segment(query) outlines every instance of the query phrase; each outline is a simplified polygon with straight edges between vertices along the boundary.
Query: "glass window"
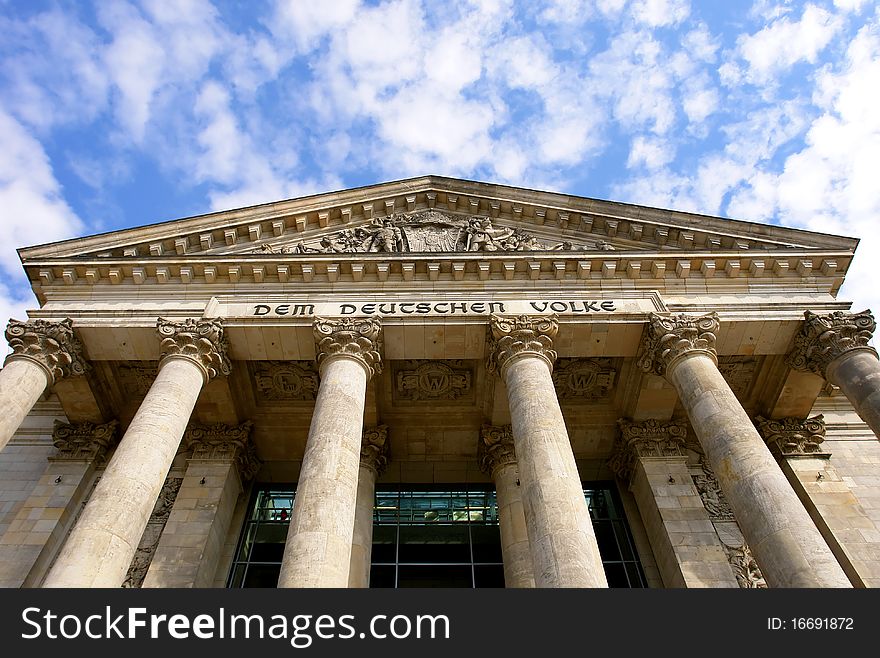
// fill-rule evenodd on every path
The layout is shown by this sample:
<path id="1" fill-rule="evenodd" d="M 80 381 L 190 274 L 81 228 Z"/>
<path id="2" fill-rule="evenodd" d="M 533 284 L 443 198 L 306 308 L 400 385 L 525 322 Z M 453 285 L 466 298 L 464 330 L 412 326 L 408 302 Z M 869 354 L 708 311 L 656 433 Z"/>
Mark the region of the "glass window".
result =
<path id="1" fill-rule="evenodd" d="M 504 587 L 504 580 L 495 490 L 480 485 L 380 486 L 376 491 L 370 585 L 374 587 Z M 238 545 L 228 581 L 228 587 L 276 587 L 295 496 L 293 485 L 265 485 L 257 488 Z M 584 491 L 610 587 L 645 587 L 645 579 L 619 499 L 612 483 L 584 483 Z"/>

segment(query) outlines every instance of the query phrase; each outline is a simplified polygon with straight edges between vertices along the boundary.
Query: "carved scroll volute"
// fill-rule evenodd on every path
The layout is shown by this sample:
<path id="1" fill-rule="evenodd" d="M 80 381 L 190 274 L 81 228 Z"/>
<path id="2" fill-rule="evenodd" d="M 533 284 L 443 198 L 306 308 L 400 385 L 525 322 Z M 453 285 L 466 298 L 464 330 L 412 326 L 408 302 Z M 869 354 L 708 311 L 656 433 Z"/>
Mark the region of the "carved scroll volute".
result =
<path id="1" fill-rule="evenodd" d="M 643 337 L 638 364 L 643 371 L 665 376 L 671 366 L 683 356 L 696 353 L 710 357 L 717 365 L 717 353 L 715 347 L 716 337 L 720 324 L 717 313 L 713 313 L 701 316 L 691 316 L 683 314 L 671 316 L 662 316 L 652 313 Z"/>
<path id="2" fill-rule="evenodd" d="M 7 362 L 16 359 L 28 360 L 40 366 L 45 372 L 50 385 L 64 377 L 84 374 L 89 369 L 82 353 L 82 345 L 73 332 L 72 320 L 68 318 L 59 322 L 51 322 L 43 320 L 19 321 L 12 319 L 7 325 L 5 336 L 13 352 L 6 357 Z"/>
<path id="3" fill-rule="evenodd" d="M 161 339 L 161 353 L 160 362 L 170 358 L 184 358 L 198 366 L 202 371 L 206 383 L 218 375 L 228 375 L 232 369 L 227 354 L 227 345 L 221 320 L 217 319 L 186 319 L 180 322 L 159 318 L 157 322 L 157 330 Z"/>
<path id="4" fill-rule="evenodd" d="M 770 419 L 760 416 L 754 419 L 759 432 L 775 457 L 829 457 L 830 453 L 821 445 L 824 441 L 825 435 L 825 427 L 824 418 L 821 414 L 810 418 L 800 419 L 792 417 L 777 419 Z"/>
<path id="5" fill-rule="evenodd" d="M 824 378 L 829 364 L 836 359 L 852 350 L 867 350 L 877 357 L 877 352 L 869 343 L 877 326 L 871 312 L 867 310 L 859 313 L 837 311 L 823 316 L 806 310 L 804 324 L 800 332 L 796 335 L 794 345 L 787 358 L 788 365 L 795 370 L 810 371 Z"/>
<path id="6" fill-rule="evenodd" d="M 380 477 L 387 467 L 390 453 L 390 443 L 388 439 L 388 428 L 384 425 L 368 428 L 363 430 L 360 458 L 360 466 L 368 469 L 374 472 L 376 478 Z"/>
<path id="7" fill-rule="evenodd" d="M 369 378 L 380 373 L 382 368 L 381 355 L 382 342 L 381 325 L 378 316 L 369 318 L 316 318 L 313 325 L 313 331 L 316 342 L 317 362 L 320 371 L 329 359 L 341 356 L 357 359 L 365 367 Z"/>
<path id="8" fill-rule="evenodd" d="M 556 315 L 544 316 L 535 316 L 521 315 L 513 317 L 493 315 L 490 320 L 490 346 L 487 367 L 490 372 L 497 372 L 503 375 L 504 371 L 510 363 L 518 357 L 527 355 L 538 357 L 545 361 L 552 372 L 557 353 L 552 349 L 553 340 L 558 332 L 559 323 Z"/>
<path id="9" fill-rule="evenodd" d="M 495 473 L 503 467 L 517 464 L 511 426 L 482 426 L 481 431 L 477 456 L 481 471 L 487 475 L 494 478 Z"/>

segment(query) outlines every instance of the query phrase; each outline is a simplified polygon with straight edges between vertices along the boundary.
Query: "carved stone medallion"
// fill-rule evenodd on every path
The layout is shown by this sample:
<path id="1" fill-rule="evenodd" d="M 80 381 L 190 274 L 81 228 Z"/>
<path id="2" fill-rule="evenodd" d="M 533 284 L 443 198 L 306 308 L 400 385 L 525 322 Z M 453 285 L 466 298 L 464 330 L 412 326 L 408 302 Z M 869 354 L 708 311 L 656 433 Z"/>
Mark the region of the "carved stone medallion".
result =
<path id="1" fill-rule="evenodd" d="M 472 370 L 464 365 L 461 360 L 433 361 L 421 361 L 414 360 L 406 362 L 396 373 L 395 397 L 402 400 L 419 401 L 454 400 L 469 395 L 471 391 L 473 377 Z"/>

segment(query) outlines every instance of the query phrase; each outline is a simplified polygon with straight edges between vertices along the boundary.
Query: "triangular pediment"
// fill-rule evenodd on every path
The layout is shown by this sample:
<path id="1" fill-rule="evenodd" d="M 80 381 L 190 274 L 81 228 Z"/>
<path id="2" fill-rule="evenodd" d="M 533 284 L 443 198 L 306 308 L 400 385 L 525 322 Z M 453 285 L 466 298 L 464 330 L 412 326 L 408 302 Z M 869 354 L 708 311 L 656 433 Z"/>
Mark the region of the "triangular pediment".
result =
<path id="1" fill-rule="evenodd" d="M 650 251 L 745 252 L 757 250 L 854 250 L 858 240 L 768 225 L 456 179 L 428 176 L 204 215 L 18 250 L 25 265 L 47 260 L 74 259 L 229 256 L 262 254 L 287 255 L 378 253 L 438 253 L 543 251 Z"/>

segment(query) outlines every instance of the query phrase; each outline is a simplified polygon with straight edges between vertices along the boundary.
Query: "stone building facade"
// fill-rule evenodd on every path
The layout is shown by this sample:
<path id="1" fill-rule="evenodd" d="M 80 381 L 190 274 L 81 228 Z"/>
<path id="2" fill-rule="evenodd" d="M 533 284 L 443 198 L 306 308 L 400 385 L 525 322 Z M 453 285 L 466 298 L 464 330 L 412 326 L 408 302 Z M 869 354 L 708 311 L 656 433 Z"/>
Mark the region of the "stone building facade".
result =
<path id="1" fill-rule="evenodd" d="M 870 344 L 875 320 L 837 298 L 858 242 L 851 238 L 470 181 L 430 176 L 221 212 L 19 250 L 40 307 L 6 329 L 10 350 L 0 375 L 0 584 L 7 587 L 307 587 L 430 586 L 587 587 L 875 587 L 880 582 L 880 361 Z"/>

